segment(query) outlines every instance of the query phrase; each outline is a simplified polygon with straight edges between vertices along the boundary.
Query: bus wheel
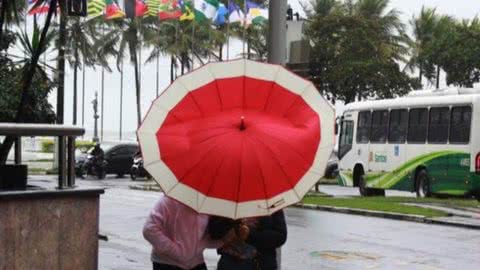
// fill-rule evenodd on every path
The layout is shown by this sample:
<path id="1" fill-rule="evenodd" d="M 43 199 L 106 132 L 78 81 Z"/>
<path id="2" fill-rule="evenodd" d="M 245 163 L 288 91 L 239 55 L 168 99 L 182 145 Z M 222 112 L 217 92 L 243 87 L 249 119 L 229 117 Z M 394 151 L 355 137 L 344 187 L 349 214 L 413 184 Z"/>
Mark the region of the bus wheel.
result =
<path id="1" fill-rule="evenodd" d="M 422 169 L 418 174 L 416 178 L 416 189 L 417 197 L 420 198 L 424 198 L 429 197 L 431 196 L 430 189 L 430 179 L 426 170 Z"/>

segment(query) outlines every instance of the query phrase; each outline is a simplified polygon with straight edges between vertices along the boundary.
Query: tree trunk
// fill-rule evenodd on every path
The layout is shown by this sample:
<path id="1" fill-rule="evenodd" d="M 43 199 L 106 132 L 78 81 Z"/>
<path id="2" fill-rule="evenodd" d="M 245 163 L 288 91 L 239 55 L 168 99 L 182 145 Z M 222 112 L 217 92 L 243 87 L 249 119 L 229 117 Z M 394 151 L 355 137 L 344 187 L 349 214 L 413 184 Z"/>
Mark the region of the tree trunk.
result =
<path id="1" fill-rule="evenodd" d="M 33 79 L 40 56 L 43 49 L 46 45 L 45 39 L 49 29 L 52 17 L 55 11 L 57 4 L 57 0 L 52 0 L 42 33 L 40 39 L 39 44 L 36 51 L 34 51 L 30 65 L 28 67 L 23 74 L 21 87 L 20 89 L 22 92 L 21 99 L 16 113 L 15 122 L 19 123 L 24 122 L 25 116 L 25 112 L 23 109 L 28 103 L 30 98 L 29 93 Z M 0 166 L 6 163 L 10 150 L 16 138 L 12 136 L 6 136 L 0 148 Z"/>
<path id="2" fill-rule="evenodd" d="M 57 69 L 57 115 L 57 124 L 64 124 L 64 93 L 65 71 L 65 49 L 67 36 L 66 33 L 67 16 L 66 9 L 66 4 L 65 0 L 59 0 L 60 14 L 59 37 L 59 41 Z"/>
<path id="3" fill-rule="evenodd" d="M 251 59 L 251 48 L 249 39 L 247 39 L 247 59 Z"/>
<path id="4" fill-rule="evenodd" d="M 7 0 L 4 0 L 0 1 L 0 40 L 2 39 L 3 31 L 4 24 L 7 11 L 8 2 L 10 2 Z"/>
<path id="5" fill-rule="evenodd" d="M 220 44 L 219 47 L 219 61 L 223 61 L 223 44 Z"/>
<path id="6" fill-rule="evenodd" d="M 123 75 L 124 69 L 123 58 L 121 64 L 121 69 L 120 76 L 121 74 L 120 89 L 120 114 L 119 131 L 119 140 L 122 141 L 123 125 L 123 86 Z"/>
<path id="7" fill-rule="evenodd" d="M 175 79 L 174 73 L 175 63 L 175 57 L 173 54 L 171 57 L 170 75 L 171 82 L 172 84 Z"/>
<path id="8" fill-rule="evenodd" d="M 136 97 L 137 111 L 137 126 L 140 127 L 142 114 L 141 113 L 141 102 L 140 97 L 141 93 L 140 84 L 139 69 L 139 65 L 136 53 L 133 53 L 133 58 L 135 74 Z M 137 47 L 132 44 L 130 45 L 134 47 L 129 49 L 131 50 L 130 51 L 134 50 L 135 52 Z"/>
<path id="9" fill-rule="evenodd" d="M 437 69 L 436 84 L 436 89 L 440 89 L 440 74 L 441 72 L 440 67 L 441 66 L 437 65 Z"/>
<path id="10" fill-rule="evenodd" d="M 82 78 L 82 127 L 84 127 L 85 107 L 85 78 L 86 68 L 85 63 L 83 63 Z"/>
<path id="11" fill-rule="evenodd" d="M 75 60 L 74 67 L 73 92 L 73 122 L 72 120 L 73 125 L 76 125 L 77 123 L 77 90 L 78 70 L 78 59 L 79 57 L 77 48 L 75 48 L 74 57 L 75 57 L 74 62 Z"/>
<path id="12" fill-rule="evenodd" d="M 423 88 L 422 81 L 423 74 L 421 66 L 419 72 L 419 76 L 418 80 L 421 87 L 422 88 Z"/>

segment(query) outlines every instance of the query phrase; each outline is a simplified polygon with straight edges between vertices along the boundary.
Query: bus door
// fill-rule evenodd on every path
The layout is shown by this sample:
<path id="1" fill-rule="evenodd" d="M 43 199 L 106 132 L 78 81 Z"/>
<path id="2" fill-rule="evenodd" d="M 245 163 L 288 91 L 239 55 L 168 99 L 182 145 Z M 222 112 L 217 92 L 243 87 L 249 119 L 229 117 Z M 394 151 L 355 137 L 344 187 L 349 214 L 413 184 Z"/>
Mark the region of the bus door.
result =
<path id="1" fill-rule="evenodd" d="M 387 170 L 396 174 L 401 174 L 401 170 L 406 161 L 406 153 L 407 149 L 406 145 L 408 128 L 408 109 L 395 109 L 390 111 L 389 122 L 388 142 L 387 151 L 388 163 Z M 402 190 L 411 190 L 411 185 L 406 182 L 408 181 L 399 181 L 395 188 Z"/>
<path id="2" fill-rule="evenodd" d="M 368 156 L 368 164 L 369 174 L 379 175 L 385 173 L 388 169 L 389 157 L 387 151 L 387 138 L 388 134 L 389 114 L 389 110 L 377 110 L 372 112 L 372 116 L 370 136 L 370 144 Z"/>
<path id="3" fill-rule="evenodd" d="M 473 186 L 473 177 L 471 177 L 471 169 L 472 160 L 477 157 L 471 155 L 472 148 L 469 146 L 473 144 L 471 136 L 472 110 L 471 106 L 460 106 L 456 107 L 453 107 L 451 111 L 450 130 L 450 147 L 454 148 L 458 154 L 449 155 L 448 178 L 448 183 L 452 184 L 444 188 L 454 195 L 461 195 L 465 192 L 470 190 Z"/>
<path id="4" fill-rule="evenodd" d="M 359 111 L 357 119 L 356 138 L 356 142 L 353 147 L 354 159 L 351 164 L 352 167 L 358 164 L 360 164 L 365 167 L 363 168 L 365 173 L 368 174 L 369 167 L 370 151 L 370 146 L 369 141 L 370 143 L 371 125 L 372 115 L 371 111 Z"/>

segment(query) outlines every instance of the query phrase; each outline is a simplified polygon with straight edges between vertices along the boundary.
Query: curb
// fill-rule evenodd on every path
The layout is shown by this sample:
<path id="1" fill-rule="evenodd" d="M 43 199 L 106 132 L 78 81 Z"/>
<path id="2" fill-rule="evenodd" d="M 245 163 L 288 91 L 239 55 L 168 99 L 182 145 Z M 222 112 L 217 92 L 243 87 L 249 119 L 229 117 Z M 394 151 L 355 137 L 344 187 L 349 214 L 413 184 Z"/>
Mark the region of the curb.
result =
<path id="1" fill-rule="evenodd" d="M 423 216 L 417 215 L 413 215 L 393 213 L 377 211 L 357 209 L 348 208 L 306 204 L 299 203 L 292 206 L 292 207 L 306 209 L 322 211 L 365 216 L 382 218 L 405 221 L 415 222 L 419 223 L 440 225 L 470 229 L 480 230 L 480 225 L 455 222 L 448 221 L 431 218 L 427 218 Z"/>

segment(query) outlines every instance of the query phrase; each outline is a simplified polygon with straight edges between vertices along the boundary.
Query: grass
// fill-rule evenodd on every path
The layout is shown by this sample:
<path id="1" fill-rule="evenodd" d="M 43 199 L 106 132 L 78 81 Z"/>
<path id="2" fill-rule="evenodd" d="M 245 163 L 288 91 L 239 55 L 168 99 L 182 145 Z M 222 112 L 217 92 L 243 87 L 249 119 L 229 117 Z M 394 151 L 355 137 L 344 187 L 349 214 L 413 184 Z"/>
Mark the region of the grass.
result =
<path id="1" fill-rule="evenodd" d="M 303 203 L 308 204 L 337 207 L 343 207 L 357 209 L 380 211 L 384 212 L 404 214 L 418 215 L 426 217 L 438 217 L 447 216 L 446 212 L 416 206 L 406 205 L 403 203 L 417 203 L 432 204 L 444 206 L 467 207 L 480 207 L 480 205 L 477 201 L 473 200 L 449 199 L 436 199 L 432 198 L 422 199 L 399 197 L 360 197 L 338 198 L 319 196 L 307 196 L 303 199 Z"/>
<path id="2" fill-rule="evenodd" d="M 46 174 L 47 170 L 46 169 L 38 168 L 28 168 L 28 174 L 31 175 L 38 175 L 42 174 L 40 175 Z"/>

